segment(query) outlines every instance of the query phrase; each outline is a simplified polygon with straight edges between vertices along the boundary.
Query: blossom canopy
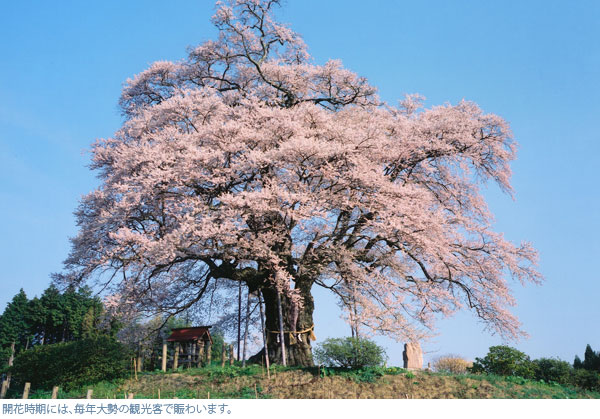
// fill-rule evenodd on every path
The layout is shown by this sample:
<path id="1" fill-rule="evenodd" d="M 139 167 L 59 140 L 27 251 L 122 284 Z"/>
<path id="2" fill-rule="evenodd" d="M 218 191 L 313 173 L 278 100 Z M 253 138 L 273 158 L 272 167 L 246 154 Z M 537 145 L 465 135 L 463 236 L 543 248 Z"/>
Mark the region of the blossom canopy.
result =
<path id="1" fill-rule="evenodd" d="M 158 62 L 126 83 L 120 102 L 126 120 L 112 138 L 98 140 L 92 148 L 93 164 L 102 184 L 83 199 L 76 213 L 79 227 L 62 279 L 75 282 L 94 278 L 143 310 L 177 313 L 202 300 L 210 286 L 225 281 L 242 281 L 252 290 L 263 289 L 267 306 L 267 326 L 275 327 L 275 316 L 270 293 L 283 295 L 286 330 L 302 330 L 312 326 L 312 286 L 322 286 L 335 293 L 353 328 L 367 328 L 401 339 L 415 340 L 430 333 L 438 314 L 446 316 L 463 307 L 472 308 L 491 330 L 513 338 L 521 333 L 517 319 L 506 308 L 514 303 L 507 278 L 512 277 L 523 283 L 542 280 L 535 268 L 536 252 L 527 242 L 516 246 L 491 229 L 492 218 L 478 187 L 489 180 L 510 194 L 510 163 L 517 149 L 507 122 L 467 101 L 425 109 L 419 95 L 409 95 L 396 106 L 383 103 L 367 80 L 344 68 L 340 61 L 313 64 L 299 35 L 272 19 L 272 9 L 279 0 L 239 0 L 220 4 L 213 21 L 219 30 L 219 38 L 191 49 L 182 62 Z M 307 338 L 296 344 L 310 347 Z"/>

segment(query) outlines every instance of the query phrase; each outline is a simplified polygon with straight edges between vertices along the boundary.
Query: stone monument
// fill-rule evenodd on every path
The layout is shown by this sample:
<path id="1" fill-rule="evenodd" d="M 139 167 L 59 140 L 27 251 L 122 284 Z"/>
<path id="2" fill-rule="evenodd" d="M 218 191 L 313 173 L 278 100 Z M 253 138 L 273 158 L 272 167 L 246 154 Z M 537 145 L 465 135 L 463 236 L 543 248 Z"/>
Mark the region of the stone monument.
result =
<path id="1" fill-rule="evenodd" d="M 404 363 L 403 368 L 411 370 L 418 369 L 422 369 L 423 362 L 423 358 L 422 351 L 418 342 L 410 342 L 404 345 L 403 357 Z"/>

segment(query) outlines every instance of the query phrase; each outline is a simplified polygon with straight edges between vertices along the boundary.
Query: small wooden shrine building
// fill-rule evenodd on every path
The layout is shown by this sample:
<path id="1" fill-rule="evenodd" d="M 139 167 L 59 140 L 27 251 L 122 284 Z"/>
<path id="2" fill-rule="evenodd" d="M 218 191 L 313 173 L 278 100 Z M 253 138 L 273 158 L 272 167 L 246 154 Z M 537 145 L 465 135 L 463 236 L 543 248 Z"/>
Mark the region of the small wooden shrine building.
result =
<path id="1" fill-rule="evenodd" d="M 173 329 L 171 334 L 166 340 L 163 345 L 162 370 L 166 372 L 167 366 L 167 362 L 171 360 L 170 365 L 174 370 L 181 366 L 191 367 L 209 364 L 211 360 L 211 348 L 213 342 L 209 330 L 212 326 L 198 326 L 196 327 L 189 327 Z M 172 357 L 168 355 L 168 342 L 174 342 L 174 351 Z"/>

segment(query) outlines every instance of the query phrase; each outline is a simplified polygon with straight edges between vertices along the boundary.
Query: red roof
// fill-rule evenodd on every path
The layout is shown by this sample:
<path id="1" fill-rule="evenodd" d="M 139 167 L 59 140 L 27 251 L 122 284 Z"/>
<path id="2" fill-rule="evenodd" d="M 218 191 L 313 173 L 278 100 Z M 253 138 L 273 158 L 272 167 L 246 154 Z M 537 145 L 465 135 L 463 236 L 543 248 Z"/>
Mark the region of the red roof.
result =
<path id="1" fill-rule="evenodd" d="M 212 345 L 212 339 L 208 329 L 212 326 L 201 326 L 199 327 L 195 327 L 179 328 L 173 329 L 171 335 L 167 338 L 167 342 L 168 341 L 174 342 L 204 340 L 203 341 L 209 340 Z"/>

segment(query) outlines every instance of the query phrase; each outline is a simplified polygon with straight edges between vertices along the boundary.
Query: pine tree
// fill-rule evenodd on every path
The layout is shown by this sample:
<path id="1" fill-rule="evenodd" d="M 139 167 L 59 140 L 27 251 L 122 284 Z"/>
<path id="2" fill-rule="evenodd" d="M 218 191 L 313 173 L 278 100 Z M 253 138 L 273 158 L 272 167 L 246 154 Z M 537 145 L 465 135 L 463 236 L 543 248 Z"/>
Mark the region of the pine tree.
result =
<path id="1" fill-rule="evenodd" d="M 44 292 L 40 298 L 40 310 L 39 315 L 42 320 L 35 326 L 35 330 L 39 333 L 39 340 L 43 340 L 44 344 L 60 343 L 62 337 L 61 328 L 63 321 L 63 300 L 62 296 L 57 288 L 53 286 L 49 286 Z"/>
<path id="2" fill-rule="evenodd" d="M 584 358 L 582 366 L 587 370 L 592 371 L 596 371 L 600 372 L 600 352 L 595 353 L 589 344 L 585 348 Z"/>
<path id="3" fill-rule="evenodd" d="M 9 303 L 0 318 L 0 348 L 2 348 L 2 355 L 1 365 L 5 366 L 10 355 L 10 346 L 14 341 L 16 353 L 22 351 L 26 346 L 31 336 L 28 320 L 28 299 L 23 289 L 18 292 Z"/>

